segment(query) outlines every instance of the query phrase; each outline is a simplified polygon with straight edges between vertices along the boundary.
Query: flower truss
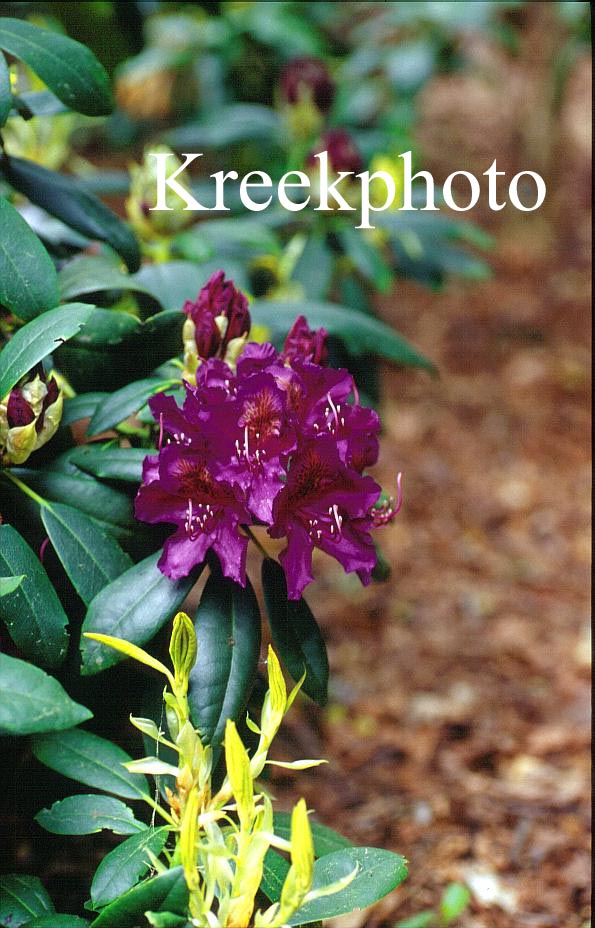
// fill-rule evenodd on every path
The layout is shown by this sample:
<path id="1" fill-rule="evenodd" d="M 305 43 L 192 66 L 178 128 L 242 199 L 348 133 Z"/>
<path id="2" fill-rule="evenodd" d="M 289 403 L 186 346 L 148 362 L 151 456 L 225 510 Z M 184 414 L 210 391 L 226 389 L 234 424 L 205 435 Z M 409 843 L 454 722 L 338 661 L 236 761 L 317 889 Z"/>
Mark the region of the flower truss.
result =
<path id="1" fill-rule="evenodd" d="M 153 397 L 149 406 L 160 428 L 159 452 L 145 460 L 142 485 L 136 499 L 136 515 L 145 522 L 170 522 L 178 527 L 166 543 L 158 566 L 172 580 L 185 576 L 213 549 L 225 575 L 245 586 L 246 555 L 251 525 L 266 526 L 270 537 L 288 542 L 279 558 L 286 574 L 289 599 L 298 599 L 312 578 L 312 550 L 317 547 L 337 559 L 347 572 L 356 572 L 364 584 L 369 583 L 377 558 L 371 530 L 391 519 L 399 506 L 379 502 L 381 488 L 364 470 L 377 462 L 380 423 L 376 412 L 360 405 L 352 376 L 346 371 L 327 367 L 326 331 L 311 331 L 304 317 L 297 318 L 280 353 L 271 344 L 247 343 L 250 319 L 245 298 L 219 271 L 202 290 L 196 303 L 184 306 L 192 327 L 186 327 L 185 341 L 192 335 L 195 360 L 195 384 L 184 382 L 185 400 L 180 408 L 173 397 L 162 393 Z"/>

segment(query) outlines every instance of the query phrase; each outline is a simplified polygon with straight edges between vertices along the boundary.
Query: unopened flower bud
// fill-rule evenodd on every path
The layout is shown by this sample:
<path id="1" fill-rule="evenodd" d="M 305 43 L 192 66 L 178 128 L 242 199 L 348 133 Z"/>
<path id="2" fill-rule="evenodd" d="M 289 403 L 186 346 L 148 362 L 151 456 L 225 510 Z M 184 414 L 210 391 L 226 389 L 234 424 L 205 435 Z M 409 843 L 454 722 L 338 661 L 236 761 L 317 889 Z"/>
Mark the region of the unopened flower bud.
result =
<path id="1" fill-rule="evenodd" d="M 185 322 L 183 332 L 185 370 L 192 375 L 200 362 L 218 356 L 233 365 L 249 333 L 251 322 L 247 300 L 244 294 L 236 288 L 232 281 L 226 279 L 223 271 L 214 273 L 199 293 L 195 301 L 187 300 L 182 308 L 188 318 Z"/>
<path id="2" fill-rule="evenodd" d="M 0 459 L 4 465 L 23 464 L 33 452 L 44 445 L 55 433 L 61 420 L 63 400 L 62 394 L 54 377 L 47 380 L 43 368 L 39 367 L 22 379 L 0 403 Z"/>
<path id="3" fill-rule="evenodd" d="M 194 626 L 187 614 L 179 612 L 174 619 L 169 651 L 174 669 L 175 679 L 187 686 L 189 675 L 196 661 L 197 653 L 197 641 Z"/>
<path id="4" fill-rule="evenodd" d="M 323 328 L 316 330 L 310 329 L 305 316 L 299 316 L 295 321 L 285 340 L 283 351 L 283 357 L 288 360 L 304 360 L 324 366 L 328 360 L 327 331 Z"/>
<path id="5" fill-rule="evenodd" d="M 309 167 L 318 164 L 313 155 L 323 151 L 328 151 L 329 166 L 336 173 L 345 172 L 360 173 L 364 167 L 362 156 L 349 132 L 341 128 L 335 128 L 327 131 L 323 134 L 314 152 L 309 155 L 307 163 Z"/>
<path id="6" fill-rule="evenodd" d="M 335 85 L 323 60 L 308 55 L 291 60 L 282 71 L 280 83 L 282 99 L 287 103 L 292 105 L 300 103 L 306 100 L 313 102 L 321 113 L 328 113 L 332 105 L 335 93 Z"/>
<path id="7" fill-rule="evenodd" d="M 134 231 L 143 239 L 147 241 L 174 235 L 194 221 L 193 213 L 185 209 L 184 202 L 176 192 L 167 187 L 165 194 L 167 210 L 154 210 L 157 186 L 157 160 L 151 154 L 169 154 L 168 169 L 174 172 L 181 166 L 181 162 L 167 146 L 155 145 L 145 150 L 142 164 L 131 164 L 129 168 L 131 180 L 129 196 L 125 203 L 127 214 Z M 180 178 L 176 182 L 189 192 L 184 180 Z"/>

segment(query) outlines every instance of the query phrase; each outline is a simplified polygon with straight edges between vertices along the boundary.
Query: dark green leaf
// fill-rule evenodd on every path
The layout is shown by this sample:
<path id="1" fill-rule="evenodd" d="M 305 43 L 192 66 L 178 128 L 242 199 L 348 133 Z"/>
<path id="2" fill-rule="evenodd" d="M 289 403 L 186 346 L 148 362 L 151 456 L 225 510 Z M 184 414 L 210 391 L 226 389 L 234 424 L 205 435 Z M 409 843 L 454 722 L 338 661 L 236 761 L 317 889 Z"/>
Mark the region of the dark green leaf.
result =
<path id="1" fill-rule="evenodd" d="M 69 459 L 79 468 L 85 472 L 101 478 L 126 481 L 138 484 L 141 480 L 143 461 L 148 454 L 155 453 L 155 449 L 125 448 L 112 446 L 106 447 L 100 444 L 95 444 L 78 447 Z"/>
<path id="2" fill-rule="evenodd" d="M 191 924 L 184 915 L 179 915 L 169 912 L 153 912 L 149 910 L 145 914 L 146 919 L 153 928 L 191 928 Z"/>
<path id="3" fill-rule="evenodd" d="M 12 108 L 13 102 L 12 96 L 9 70 L 4 55 L 0 51 L 0 128 L 4 125 Z"/>
<path id="4" fill-rule="evenodd" d="M 57 913 L 32 920 L 33 921 L 27 923 L 27 928 L 88 928 L 90 923 L 74 915 Z"/>
<path id="5" fill-rule="evenodd" d="M 132 566 L 132 561 L 112 536 L 101 531 L 96 524 L 82 512 L 67 505 L 54 503 L 51 508 L 42 508 L 41 513 L 42 520 L 51 542 L 73 585 L 83 601 L 87 606 L 99 591 Z"/>
<path id="6" fill-rule="evenodd" d="M 287 923 L 292 926 L 297 926 L 336 917 L 366 908 L 385 896 L 399 885 L 408 876 L 404 858 L 389 851 L 375 848 L 361 847 L 351 847 L 323 856 L 315 862 L 312 889 L 324 887 L 348 875 L 357 867 L 358 872 L 353 880 L 345 889 L 302 906 Z"/>
<path id="7" fill-rule="evenodd" d="M 340 834 L 310 818 L 309 821 L 313 839 L 315 854 L 317 858 L 336 851 L 352 846 L 351 842 Z M 276 812 L 274 815 L 274 831 L 277 836 L 290 840 L 291 832 L 291 814 L 284 812 Z"/>
<path id="8" fill-rule="evenodd" d="M 102 910 L 99 916 L 92 922 L 92 928 L 135 928 L 144 923 L 144 912 L 149 911 L 170 911 L 175 914 L 186 915 L 188 903 L 188 893 L 182 868 L 178 866 L 166 872 L 139 884 Z"/>
<path id="9" fill-rule="evenodd" d="M 128 570 L 100 592 L 90 604 L 83 626 L 83 631 L 101 633 L 123 638 L 136 645 L 143 645 L 152 638 L 165 623 L 171 619 L 185 598 L 198 576 L 200 570 L 195 570 L 190 577 L 177 581 L 171 581 L 158 570 L 157 563 L 161 552 L 157 552 Z M 94 641 L 81 638 L 82 674 L 94 674 L 111 666 L 123 659 L 121 654 Z"/>
<path id="10" fill-rule="evenodd" d="M 204 118 L 199 122 L 190 122 L 169 131 L 163 137 L 166 143 L 180 150 L 202 150 L 228 146 L 240 142 L 259 139 L 274 142 L 281 128 L 281 120 L 276 111 L 272 108 L 256 104 L 231 103 L 217 108 L 212 115 Z"/>
<path id="11" fill-rule="evenodd" d="M 141 323 L 137 318 L 129 313 L 115 310 L 94 308 L 92 313 L 83 331 L 72 340 L 72 347 L 89 349 L 94 351 L 105 350 L 111 350 L 123 344 L 140 331 Z"/>
<path id="12" fill-rule="evenodd" d="M 82 473 L 80 477 L 69 474 L 51 471 L 36 471 L 22 468 L 15 471 L 24 481 L 42 496 L 56 502 L 71 505 L 102 523 L 106 530 L 112 531 L 114 527 L 131 525 L 132 521 L 132 505 L 130 499 L 122 492 L 99 482 Z"/>
<path id="13" fill-rule="evenodd" d="M 24 574 L 19 576 L 0 577 L 0 597 L 6 596 L 17 590 L 25 578 Z"/>
<path id="14" fill-rule="evenodd" d="M 31 161 L 5 156 L 0 165 L 9 184 L 31 201 L 72 228 L 91 239 L 106 242 L 122 257 L 130 271 L 136 271 L 140 265 L 140 253 L 138 243 L 130 228 L 96 197 L 85 189 L 75 178 L 51 171 Z"/>
<path id="15" fill-rule="evenodd" d="M 71 109 L 89 116 L 109 115 L 113 107 L 109 78 L 106 71 L 91 51 L 80 43 L 68 37 L 21 20 L 5 17 L 0 20 L 0 47 L 26 63 L 42 80 L 55 95 Z"/>
<path id="16" fill-rule="evenodd" d="M 195 299 L 200 290 L 207 281 L 209 274 L 202 265 L 184 261 L 172 261 L 157 264 L 145 265 L 135 276 L 146 292 L 150 293 L 165 309 L 174 310 L 181 310 L 185 300 Z"/>
<path id="17" fill-rule="evenodd" d="M 26 374 L 40 361 L 55 350 L 60 343 L 73 337 L 92 315 L 93 307 L 84 304 L 74 303 L 61 306 L 44 313 L 42 317 L 33 320 L 16 332 L 0 354 L 0 398 L 4 397 L 20 378 Z"/>
<path id="18" fill-rule="evenodd" d="M 384 259 L 377 245 L 367 239 L 360 230 L 347 226 L 338 233 L 345 251 L 359 272 L 377 288 L 380 292 L 385 293 L 389 291 L 393 281 L 393 275 L 390 267 Z"/>
<path id="19" fill-rule="evenodd" d="M 34 817 L 38 824 L 49 832 L 56 834 L 83 835 L 96 833 L 104 829 L 112 831 L 116 834 L 133 834 L 145 830 L 147 826 L 135 818 L 131 809 L 118 799 L 98 794 L 83 794 L 68 797 L 55 803 L 48 809 L 42 810 Z"/>
<path id="20" fill-rule="evenodd" d="M 0 525 L 0 574 L 5 577 L 24 575 L 24 579 L 18 587 L 0 600 L 0 613 L 14 642 L 24 655 L 48 667 L 55 667 L 62 662 L 66 654 L 68 642 L 67 626 L 68 619 L 53 587 L 38 557 L 12 525 Z"/>
<path id="21" fill-rule="evenodd" d="M 91 899 L 93 907 L 98 909 L 112 902 L 134 887 L 151 866 L 149 852 L 157 858 L 163 849 L 169 833 L 169 828 L 163 827 L 156 829 L 150 829 L 129 838 L 105 856 L 96 871 L 91 886 Z"/>
<path id="22" fill-rule="evenodd" d="M 120 268 L 118 261 L 108 257 L 83 255 L 75 258 L 67 263 L 61 270 L 59 274 L 59 283 L 61 295 L 64 300 L 70 299 L 74 296 L 108 290 L 135 290 L 143 292 L 147 292 L 134 276 L 126 273 Z"/>
<path id="23" fill-rule="evenodd" d="M 282 337 L 286 334 L 298 315 L 305 315 L 312 328 L 325 327 L 329 333 L 341 338 L 349 352 L 356 356 L 369 353 L 385 358 L 397 364 L 421 367 L 431 371 L 435 371 L 435 366 L 394 330 L 380 321 L 359 311 L 335 304 L 328 303 L 294 302 L 283 302 L 258 300 L 251 304 L 250 310 L 253 321 L 266 326 L 272 331 L 273 336 Z"/>
<path id="24" fill-rule="evenodd" d="M 297 262 L 292 275 L 292 279 L 301 284 L 307 298 L 314 300 L 324 300 L 328 294 L 333 276 L 334 264 L 334 257 L 327 245 L 325 237 L 318 235 L 310 235 L 307 240 L 304 249 Z"/>
<path id="25" fill-rule="evenodd" d="M 22 320 L 27 321 L 56 306 L 59 301 L 58 284 L 55 268 L 46 250 L 38 237 L 16 210 L 4 197 L 0 197 L 0 302 Z"/>
<path id="26" fill-rule="evenodd" d="M 104 402 L 109 395 L 107 392 L 91 392 L 80 394 L 71 398 L 67 398 L 64 402 L 61 425 L 66 426 L 85 418 L 91 417 L 100 403 Z"/>
<path id="27" fill-rule="evenodd" d="M 287 860 L 274 850 L 269 848 L 264 859 L 263 874 L 260 886 L 260 890 L 264 893 L 271 902 L 276 902 L 280 900 L 282 888 L 290 866 Z"/>
<path id="28" fill-rule="evenodd" d="M 149 793 L 149 788 L 144 775 L 129 772 L 123 765 L 131 760 L 130 756 L 117 745 L 88 731 L 77 729 L 38 736 L 33 741 L 33 753 L 42 764 L 59 773 L 84 784 L 124 798 L 136 799 Z"/>
<path id="29" fill-rule="evenodd" d="M 57 681 L 38 668 L 14 658 L 0 653 L 0 733 L 21 735 L 60 730 L 74 726 L 92 717 L 92 712 L 71 700 Z"/>
<path id="30" fill-rule="evenodd" d="M 326 647 L 315 618 L 304 599 L 293 601 L 288 600 L 285 575 L 282 567 L 274 560 L 268 558 L 263 561 L 262 570 L 263 590 L 274 646 L 294 680 L 299 680 L 305 670 L 306 676 L 303 686 L 304 692 L 321 705 L 326 702 L 329 670 Z"/>
<path id="31" fill-rule="evenodd" d="M 161 380 L 152 377 L 132 382 L 114 393 L 103 403 L 97 409 L 87 429 L 87 435 L 92 436 L 97 435 L 120 423 L 141 408 L 150 396 L 157 392 L 165 383 Z"/>
<path id="32" fill-rule="evenodd" d="M 204 588 L 196 618 L 196 631 L 200 656 L 191 673 L 188 699 L 192 720 L 200 731 L 203 742 L 213 744 L 214 754 L 218 755 L 223 738 L 227 719 L 237 720 L 245 707 L 256 675 L 260 648 L 261 620 L 257 599 L 248 579 L 245 588 L 228 579 L 211 575 Z"/>
<path id="33" fill-rule="evenodd" d="M 4 928 L 18 928 L 22 925 L 29 924 L 32 918 L 54 912 L 54 906 L 47 892 L 37 877 L 18 874 L 8 874 L 0 876 L 0 925 Z"/>

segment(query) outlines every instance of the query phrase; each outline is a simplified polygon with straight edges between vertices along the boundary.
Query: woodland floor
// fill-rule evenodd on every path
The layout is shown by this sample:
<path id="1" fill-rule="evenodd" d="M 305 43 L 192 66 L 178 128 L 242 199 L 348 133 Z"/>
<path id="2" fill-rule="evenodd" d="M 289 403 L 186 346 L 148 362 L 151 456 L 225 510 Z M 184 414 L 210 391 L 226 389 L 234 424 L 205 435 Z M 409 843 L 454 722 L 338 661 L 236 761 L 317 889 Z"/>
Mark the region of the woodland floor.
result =
<path id="1" fill-rule="evenodd" d="M 274 791 L 285 803 L 303 794 L 321 821 L 347 834 L 355 843 L 385 847 L 402 853 L 410 861 L 410 875 L 404 886 L 373 910 L 336 921 L 345 928 L 392 926 L 396 920 L 437 905 L 442 887 L 453 879 L 488 886 L 460 921 L 462 928 L 579 928 L 589 916 L 589 693 L 590 431 L 589 276 L 577 255 L 564 254 L 559 242 L 543 241 L 543 227 L 525 217 L 522 241 L 511 227 L 501 230 L 493 257 L 494 278 L 482 284 L 451 283 L 439 296 L 404 282 L 384 304 L 382 314 L 438 364 L 441 376 L 384 371 L 384 435 L 378 477 L 386 487 L 394 486 L 396 469 L 404 471 L 405 505 L 381 539 L 394 573 L 389 583 L 363 589 L 330 566 L 309 599 L 323 626 L 330 653 L 332 699 L 324 711 L 304 705 L 288 717 L 277 756 L 327 757 L 330 764 L 289 779 L 276 773 Z"/>

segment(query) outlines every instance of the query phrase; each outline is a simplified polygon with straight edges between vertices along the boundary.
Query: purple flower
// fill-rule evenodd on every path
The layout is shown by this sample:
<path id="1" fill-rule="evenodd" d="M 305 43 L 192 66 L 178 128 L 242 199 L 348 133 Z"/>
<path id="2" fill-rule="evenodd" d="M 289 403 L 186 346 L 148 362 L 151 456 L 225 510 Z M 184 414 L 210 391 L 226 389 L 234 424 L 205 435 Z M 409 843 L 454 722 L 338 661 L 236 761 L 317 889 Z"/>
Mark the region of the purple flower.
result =
<path id="1" fill-rule="evenodd" d="M 281 75 L 281 94 L 286 103 L 293 104 L 300 103 L 304 99 L 311 99 L 322 113 L 326 113 L 330 110 L 335 94 L 335 87 L 324 61 L 315 57 L 303 56 L 291 60 L 284 68 Z"/>
<path id="2" fill-rule="evenodd" d="M 293 457 L 286 484 L 275 499 L 273 506 L 273 525 L 268 529 L 272 538 L 287 537 L 287 546 L 279 558 L 286 573 L 289 599 L 299 599 L 305 586 L 313 579 L 311 571 L 313 548 L 318 547 L 338 560 L 347 572 L 357 571 L 363 583 L 368 583 L 376 560 L 376 553 L 370 534 L 373 521 L 370 512 L 379 496 L 380 488 L 371 477 L 361 475 L 345 466 L 340 460 L 335 443 L 330 437 L 323 436 L 306 444 Z"/>
<path id="3" fill-rule="evenodd" d="M 350 172 L 357 174 L 363 170 L 364 165 L 362 157 L 353 139 L 347 130 L 340 128 L 328 129 L 322 136 L 315 150 L 309 156 L 307 160 L 308 167 L 317 165 L 314 155 L 323 151 L 327 151 L 330 166 L 335 173 Z"/>
<path id="4" fill-rule="evenodd" d="M 326 329 L 310 330 L 305 316 L 299 316 L 295 321 L 285 340 L 282 356 L 287 360 L 303 360 L 324 366 L 328 361 L 327 333 Z"/>
<path id="5" fill-rule="evenodd" d="M 143 483 L 138 492 L 135 503 L 135 511 L 138 518 L 150 523 L 169 522 L 177 525 L 177 531 L 167 539 L 158 565 L 164 574 L 174 580 L 186 576 L 194 566 L 203 562 L 209 549 L 213 549 L 219 559 L 224 575 L 245 586 L 247 538 L 238 531 L 240 525 L 251 521 L 245 502 L 244 494 L 237 486 L 221 479 L 209 454 L 208 445 L 197 450 L 198 441 L 191 450 L 180 444 L 172 443 L 161 449 L 158 456 L 147 458 L 143 472 Z"/>

